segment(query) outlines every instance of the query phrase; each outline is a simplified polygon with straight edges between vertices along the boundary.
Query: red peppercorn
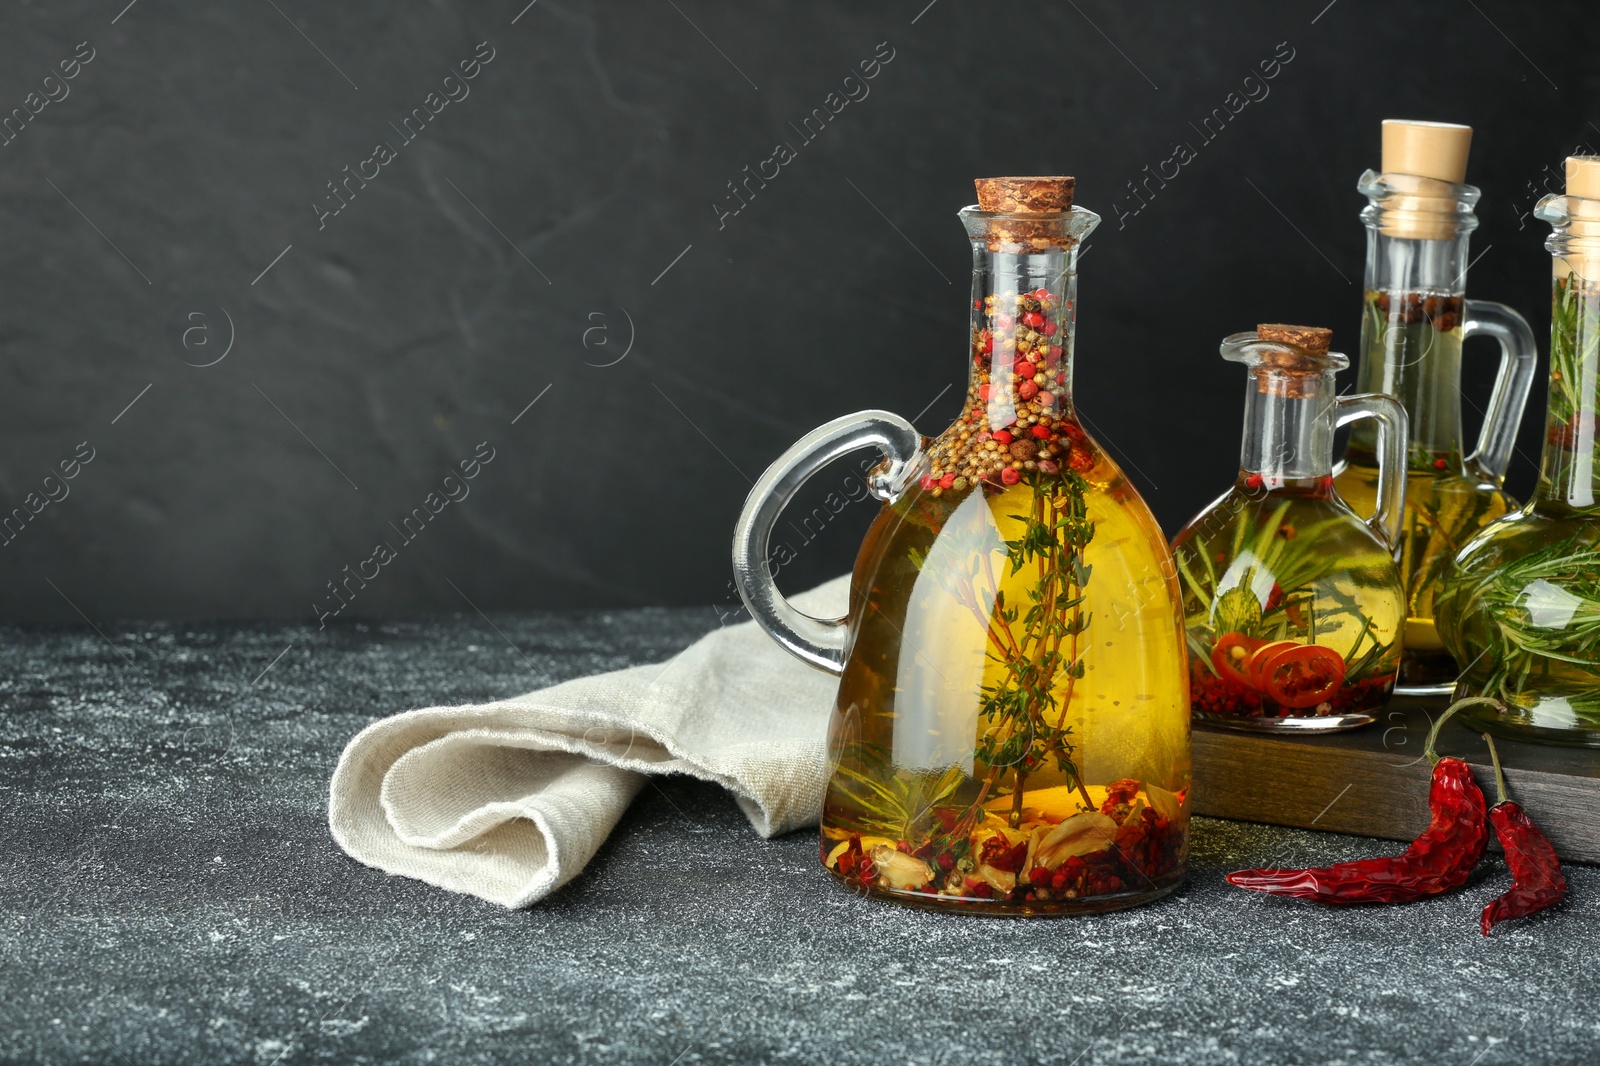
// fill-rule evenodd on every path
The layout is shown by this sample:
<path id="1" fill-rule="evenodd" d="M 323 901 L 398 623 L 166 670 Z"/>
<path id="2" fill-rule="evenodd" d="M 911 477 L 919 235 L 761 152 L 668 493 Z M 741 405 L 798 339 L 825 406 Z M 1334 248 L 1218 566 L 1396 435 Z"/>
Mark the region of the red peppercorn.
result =
<path id="1" fill-rule="evenodd" d="M 1048 321 L 1038 330 L 1044 335 L 1048 337 L 1054 335 L 1057 330 L 1057 323 L 1052 321 Z"/>
<path id="2" fill-rule="evenodd" d="M 921 478 L 919 483 L 922 489 L 927 490 L 932 488 L 935 483 L 933 478 L 925 475 Z"/>
<path id="3" fill-rule="evenodd" d="M 1026 361 L 1020 361 L 1015 364 L 1013 369 L 1021 378 L 1026 379 L 1032 378 L 1037 371 L 1033 363 Z"/>
<path id="4" fill-rule="evenodd" d="M 1037 288 L 1032 294 L 1035 298 L 1042 299 L 1048 298 L 1050 294 L 1048 289 L 1044 287 Z"/>
<path id="5" fill-rule="evenodd" d="M 1262 476 L 1258 473 L 1252 473 L 1247 476 L 1246 481 L 1247 487 L 1253 490 L 1258 489 L 1262 486 L 1263 482 Z"/>
<path id="6" fill-rule="evenodd" d="M 1048 354 L 1051 359 L 1058 359 L 1062 353 L 1062 348 L 1058 345 L 1051 345 L 1048 350 Z"/>
<path id="7" fill-rule="evenodd" d="M 1014 439 L 1012 434 L 1007 430 L 1002 429 L 997 431 L 993 435 L 993 439 L 998 443 L 1002 445 L 1010 445 Z"/>
<path id="8" fill-rule="evenodd" d="M 1044 326 L 1045 322 L 1043 315 L 1035 311 L 1031 311 L 1024 314 L 1021 321 L 1030 329 L 1039 330 Z"/>
<path id="9" fill-rule="evenodd" d="M 1038 460 L 1038 468 L 1043 474 L 1052 475 L 1058 473 L 1059 469 L 1058 464 L 1052 460 L 1046 459 Z"/>
<path id="10" fill-rule="evenodd" d="M 1042 440 L 1047 439 L 1052 436 L 1052 432 L 1050 428 L 1040 424 L 1035 424 L 1030 431 L 1035 438 Z"/>
<path id="11" fill-rule="evenodd" d="M 1439 458 L 1434 461 L 1433 465 L 1435 469 L 1442 470 L 1447 469 L 1447 460 L 1443 458 Z"/>
<path id="12" fill-rule="evenodd" d="M 983 352 L 986 354 L 992 354 L 994 343 L 992 335 L 985 334 L 984 337 Z"/>
<path id="13" fill-rule="evenodd" d="M 1021 479 L 1021 475 L 1019 471 L 1011 467 L 1007 467 L 1001 470 L 1001 481 L 1007 485 L 1013 485 L 1018 483 Z"/>
<path id="14" fill-rule="evenodd" d="M 995 323 L 997 328 L 1003 331 L 1010 331 L 1015 325 L 1015 319 L 1012 315 L 1006 314 L 1002 314 L 996 317 Z"/>
<path id="15" fill-rule="evenodd" d="M 977 391 L 980 398 L 986 401 L 990 398 L 990 393 L 991 387 L 989 383 L 985 383 L 980 385 Z"/>
<path id="16" fill-rule="evenodd" d="M 939 483 L 941 488 L 948 489 L 952 487 L 956 478 L 955 474 L 953 472 L 944 474 Z"/>
<path id="17" fill-rule="evenodd" d="M 1017 389 L 1017 395 L 1023 400 L 1031 400 L 1039 391 L 1038 386 L 1030 380 L 1024 380 Z"/>
<path id="18" fill-rule="evenodd" d="M 1056 400 L 1055 394 L 1048 391 L 1041 391 L 1037 397 L 1037 402 L 1040 406 L 1045 407 L 1053 406 Z"/>

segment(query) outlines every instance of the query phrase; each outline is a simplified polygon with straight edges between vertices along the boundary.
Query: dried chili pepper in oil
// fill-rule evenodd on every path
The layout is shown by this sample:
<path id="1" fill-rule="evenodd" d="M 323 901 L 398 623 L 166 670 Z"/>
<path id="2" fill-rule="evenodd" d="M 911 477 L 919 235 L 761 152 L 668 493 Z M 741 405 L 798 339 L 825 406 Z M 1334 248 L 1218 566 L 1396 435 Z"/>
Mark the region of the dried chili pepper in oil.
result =
<path id="1" fill-rule="evenodd" d="M 1441 725 L 1461 707 L 1491 700 L 1475 697 L 1454 702 L 1433 724 L 1424 751 L 1434 765 L 1429 801 L 1432 816 L 1430 824 L 1402 855 L 1364 860 L 1311 869 L 1258 869 L 1226 874 L 1226 880 L 1240 888 L 1308 899 L 1327 905 L 1409 902 L 1435 896 L 1462 886 L 1486 851 L 1488 836 L 1487 802 L 1466 761 L 1437 755 L 1435 745 Z"/>
<path id="2" fill-rule="evenodd" d="M 1504 776 L 1492 738 L 1485 734 L 1495 771 L 1497 802 L 1488 812 L 1513 877 L 1512 887 L 1485 907 L 1481 919 L 1481 932 L 1486 937 L 1498 923 L 1511 919 L 1529 916 L 1551 907 L 1565 897 L 1566 885 L 1555 849 L 1518 804 L 1508 799 Z"/>

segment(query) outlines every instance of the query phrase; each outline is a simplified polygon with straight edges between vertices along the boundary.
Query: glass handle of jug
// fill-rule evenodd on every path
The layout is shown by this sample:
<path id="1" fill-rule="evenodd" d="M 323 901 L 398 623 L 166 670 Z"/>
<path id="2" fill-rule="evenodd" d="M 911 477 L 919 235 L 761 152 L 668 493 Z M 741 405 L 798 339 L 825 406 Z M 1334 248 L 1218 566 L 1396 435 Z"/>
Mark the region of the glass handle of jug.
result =
<path id="1" fill-rule="evenodd" d="M 1486 472 L 1498 482 L 1503 480 L 1510 462 L 1518 429 L 1536 372 L 1537 350 L 1535 336 L 1525 319 L 1510 307 L 1490 301 L 1466 300 L 1464 310 L 1463 339 L 1478 335 L 1492 336 L 1500 343 L 1501 359 L 1496 381 L 1490 396 L 1476 448 L 1466 459 L 1467 466 Z"/>
<path id="2" fill-rule="evenodd" d="M 1380 394 L 1360 394 L 1337 398 L 1337 426 L 1364 418 L 1373 418 L 1378 424 L 1378 482 L 1376 494 L 1377 507 L 1366 523 L 1393 552 L 1399 545 L 1407 481 L 1407 450 L 1409 442 L 1408 417 L 1402 405 L 1392 397 Z"/>
<path id="3" fill-rule="evenodd" d="M 763 473 L 753 486 L 737 524 L 733 542 L 733 567 L 736 586 L 751 616 L 771 638 L 807 663 L 835 674 L 843 672 L 847 618 L 816 618 L 793 607 L 778 590 L 767 562 L 771 532 L 779 516 L 806 480 L 836 459 L 863 447 L 876 447 L 887 461 L 867 478 L 872 493 L 885 501 L 897 497 L 911 480 L 923 447 L 923 438 L 909 422 L 894 413 L 872 409 L 832 420 L 800 439 Z"/>

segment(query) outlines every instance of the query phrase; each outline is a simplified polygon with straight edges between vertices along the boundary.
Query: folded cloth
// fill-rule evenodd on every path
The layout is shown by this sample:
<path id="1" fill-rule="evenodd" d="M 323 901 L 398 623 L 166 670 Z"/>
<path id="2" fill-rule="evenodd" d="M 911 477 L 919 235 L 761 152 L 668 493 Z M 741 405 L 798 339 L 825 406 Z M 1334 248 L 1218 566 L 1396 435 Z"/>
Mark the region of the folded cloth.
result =
<path id="1" fill-rule="evenodd" d="M 825 727 L 838 681 L 790 655 L 750 622 L 717 629 L 669 661 L 573 680 L 506 701 L 410 711 L 375 722 L 351 739 L 330 782 L 329 825 L 336 843 L 361 863 L 510 907 L 525 907 L 549 894 L 583 871 L 650 774 L 683 773 L 726 786 L 763 838 L 819 822 L 823 795 Z M 792 599 L 796 606 L 819 617 L 845 614 L 849 578 L 840 578 Z"/>

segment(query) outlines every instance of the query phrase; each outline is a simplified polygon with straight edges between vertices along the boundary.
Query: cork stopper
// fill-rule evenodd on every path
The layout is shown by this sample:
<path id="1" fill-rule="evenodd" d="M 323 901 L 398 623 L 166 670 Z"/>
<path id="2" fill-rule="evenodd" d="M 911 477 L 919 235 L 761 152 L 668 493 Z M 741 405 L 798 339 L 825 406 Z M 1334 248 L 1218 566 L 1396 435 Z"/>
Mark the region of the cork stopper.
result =
<path id="1" fill-rule="evenodd" d="M 1252 369 L 1259 392 L 1298 399 L 1316 394 L 1321 387 L 1322 375 L 1340 364 L 1328 359 L 1332 335 L 1330 328 L 1274 323 L 1257 325 L 1256 336 L 1260 341 L 1288 346 L 1287 350 L 1279 349 L 1257 352 L 1259 361 Z"/>
<path id="2" fill-rule="evenodd" d="M 1567 158 L 1565 166 L 1565 224 L 1557 227 L 1557 235 L 1551 239 L 1556 243 L 1548 245 L 1556 253 L 1553 259 L 1553 273 L 1556 278 L 1563 278 L 1574 272 L 1590 283 L 1600 280 L 1600 156 L 1572 156 Z"/>
<path id="3" fill-rule="evenodd" d="M 1471 126 L 1447 123 L 1389 119 L 1382 122 L 1382 172 L 1386 174 L 1407 174 L 1457 184 L 1464 183 L 1472 133 Z"/>
<path id="4" fill-rule="evenodd" d="M 1273 324 L 1258 324 L 1256 332 L 1260 340 L 1291 345 L 1313 354 L 1326 354 L 1330 349 L 1333 330 L 1322 327 L 1304 326 L 1275 323 Z"/>
<path id="5" fill-rule="evenodd" d="M 970 237 L 983 241 L 991 252 L 1011 254 L 1036 254 L 1073 249 L 1098 221 L 1098 215 L 1073 207 L 1075 178 L 1067 176 L 1036 176 L 1032 177 L 1000 177 L 975 179 L 978 201 L 978 213 L 968 219 L 964 214 Z"/>
<path id="6" fill-rule="evenodd" d="M 1000 177 L 975 179 L 979 208 L 986 212 L 1017 214 L 1057 213 L 1069 210 L 1072 206 L 1076 178 L 1069 176 L 1036 176 L 1032 177 Z"/>
<path id="7" fill-rule="evenodd" d="M 1461 232 L 1463 204 L 1477 200 L 1475 190 L 1469 195 L 1462 190 L 1472 128 L 1456 124 L 1389 119 L 1382 123 L 1381 201 L 1373 200 L 1380 207 L 1379 226 L 1384 235 L 1406 239 L 1449 240 Z"/>
<path id="8" fill-rule="evenodd" d="M 1600 156 L 1571 156 L 1565 162 L 1565 190 L 1567 195 L 1589 199 L 1600 199 Z"/>

